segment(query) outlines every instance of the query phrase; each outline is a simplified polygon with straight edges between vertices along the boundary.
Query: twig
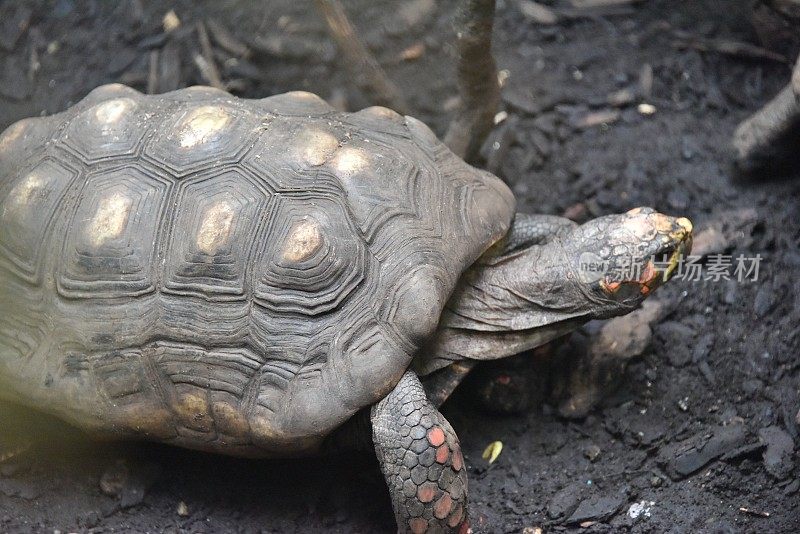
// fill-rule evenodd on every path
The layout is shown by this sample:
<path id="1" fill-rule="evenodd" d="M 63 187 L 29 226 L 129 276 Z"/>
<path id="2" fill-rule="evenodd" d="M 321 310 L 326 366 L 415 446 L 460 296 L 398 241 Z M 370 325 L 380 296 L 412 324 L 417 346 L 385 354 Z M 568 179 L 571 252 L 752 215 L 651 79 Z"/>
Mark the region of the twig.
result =
<path id="1" fill-rule="evenodd" d="M 237 57 L 243 58 L 247 58 L 251 55 L 251 51 L 245 44 L 238 40 L 220 23 L 212 19 L 207 19 L 206 24 L 211 35 L 218 45 L 223 49 Z"/>
<path id="2" fill-rule="evenodd" d="M 391 108 L 400 113 L 406 113 L 408 108 L 400 92 L 388 77 L 379 64 L 356 34 L 356 30 L 349 20 L 339 0 L 315 0 L 315 5 L 325 19 L 330 35 L 337 45 L 345 59 L 347 66 L 358 84 L 361 90 L 372 97 L 377 104 Z"/>
<path id="3" fill-rule="evenodd" d="M 756 59 L 766 59 L 783 63 L 790 63 L 785 56 L 769 50 L 749 43 L 725 39 L 713 38 L 705 38 L 691 35 L 686 32 L 676 30 L 672 31 L 676 39 L 674 45 L 678 48 L 691 48 L 703 52 L 716 52 L 726 55 Z"/>
<path id="4" fill-rule="evenodd" d="M 204 23 L 201 21 L 197 23 L 197 30 L 200 43 L 202 56 L 195 56 L 195 61 L 203 76 L 210 85 L 215 88 L 225 90 L 225 85 L 222 80 L 213 57 L 213 52 L 206 27 Z"/>
<path id="5" fill-rule="evenodd" d="M 797 155 L 796 140 L 800 132 L 800 58 L 798 59 L 791 82 L 772 100 L 761 109 L 738 126 L 733 138 L 733 145 L 736 151 L 738 169 L 748 174 L 767 165 L 776 165 L 780 159 Z"/>
<path id="6" fill-rule="evenodd" d="M 771 514 L 769 512 L 765 512 L 752 509 L 744 507 L 739 507 L 739 511 L 747 514 L 756 516 L 760 517 L 769 518 Z"/>
<path id="7" fill-rule="evenodd" d="M 497 68 L 491 52 L 492 32 L 495 7 L 495 0 L 463 0 L 458 8 L 455 22 L 458 56 L 458 84 L 461 101 L 456 117 L 452 120 L 445 137 L 445 144 L 455 153 L 465 159 L 472 159 L 477 153 L 493 126 L 493 118 L 500 102 L 500 89 L 497 76 Z"/>
<path id="8" fill-rule="evenodd" d="M 156 94 L 158 91 L 158 78 L 159 50 L 152 50 L 149 55 L 149 66 L 147 82 L 147 94 Z"/>

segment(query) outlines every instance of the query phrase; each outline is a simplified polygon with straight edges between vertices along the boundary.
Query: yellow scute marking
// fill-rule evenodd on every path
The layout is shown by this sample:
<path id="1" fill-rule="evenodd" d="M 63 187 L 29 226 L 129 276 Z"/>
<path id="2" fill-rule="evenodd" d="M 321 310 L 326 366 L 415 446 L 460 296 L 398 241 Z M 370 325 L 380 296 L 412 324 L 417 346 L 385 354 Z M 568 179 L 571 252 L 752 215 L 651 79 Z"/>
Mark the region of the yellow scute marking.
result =
<path id="1" fill-rule="evenodd" d="M 341 175 L 348 175 L 356 173 L 365 168 L 368 164 L 368 159 L 366 154 L 363 150 L 349 147 L 344 147 L 335 154 L 332 163 L 333 168 Z"/>
<path id="2" fill-rule="evenodd" d="M 338 140 L 331 134 L 321 130 L 315 130 L 311 129 L 304 131 L 298 135 L 297 141 L 300 154 L 307 164 L 314 166 L 322 165 L 328 159 L 338 146 Z"/>
<path id="3" fill-rule="evenodd" d="M 228 242 L 233 228 L 234 212 L 229 203 L 221 201 L 208 208 L 204 213 L 200 228 L 197 235 L 196 244 L 199 250 L 205 254 L 214 255 L 224 245 Z"/>
<path id="4" fill-rule="evenodd" d="M 37 197 L 41 197 L 47 194 L 45 187 L 45 179 L 35 171 L 26 176 L 23 180 L 14 187 L 4 203 L 2 214 L 4 220 L 8 220 L 11 216 L 19 214 L 26 207 L 30 206 L 36 202 Z"/>
<path id="5" fill-rule="evenodd" d="M 132 200 L 119 192 L 115 192 L 110 196 L 101 199 L 97 209 L 86 230 L 89 239 L 93 246 L 98 247 L 102 245 L 109 240 L 118 237 L 126 227 L 132 205 Z"/>
<path id="6" fill-rule="evenodd" d="M 22 136 L 27 124 L 27 119 L 23 119 L 23 120 L 16 122 L 5 130 L 0 137 L 0 152 L 5 151 L 16 141 Z"/>
<path id="7" fill-rule="evenodd" d="M 288 261 L 293 262 L 301 262 L 309 258 L 318 250 L 322 243 L 322 236 L 319 229 L 319 225 L 315 221 L 307 219 L 303 219 L 292 227 L 286 240 L 283 250 L 283 258 Z"/>
<path id="8" fill-rule="evenodd" d="M 129 98 L 119 98 L 106 101 L 99 104 L 94 108 L 94 119 L 103 126 L 113 126 L 116 124 L 135 107 L 135 102 Z"/>
<path id="9" fill-rule="evenodd" d="M 189 114 L 181 126 L 179 135 L 181 148 L 188 148 L 208 142 L 215 134 L 227 126 L 231 120 L 231 115 L 226 111 L 220 107 L 207 105 L 197 108 Z"/>

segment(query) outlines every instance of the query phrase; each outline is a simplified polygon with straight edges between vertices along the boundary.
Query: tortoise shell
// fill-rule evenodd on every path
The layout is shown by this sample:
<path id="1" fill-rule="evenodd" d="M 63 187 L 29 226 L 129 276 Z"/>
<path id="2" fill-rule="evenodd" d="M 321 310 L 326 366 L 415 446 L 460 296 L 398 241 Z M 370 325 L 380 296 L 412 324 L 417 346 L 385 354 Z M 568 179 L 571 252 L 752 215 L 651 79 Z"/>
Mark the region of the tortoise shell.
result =
<path id="1" fill-rule="evenodd" d="M 339 112 L 311 93 L 294 92 L 259 100 L 243 100 L 211 88 L 197 87 L 150 97 L 121 85 L 103 86 L 62 114 L 14 123 L 0 138 L 0 376 L 5 396 L 45 409 L 89 429 L 144 437 L 233 454 L 295 455 L 307 452 L 357 411 L 384 397 L 395 385 L 422 343 L 434 333 L 442 309 L 463 270 L 506 233 L 515 208 L 512 194 L 496 177 L 471 167 L 452 154 L 423 123 L 379 107 L 351 114 Z"/>

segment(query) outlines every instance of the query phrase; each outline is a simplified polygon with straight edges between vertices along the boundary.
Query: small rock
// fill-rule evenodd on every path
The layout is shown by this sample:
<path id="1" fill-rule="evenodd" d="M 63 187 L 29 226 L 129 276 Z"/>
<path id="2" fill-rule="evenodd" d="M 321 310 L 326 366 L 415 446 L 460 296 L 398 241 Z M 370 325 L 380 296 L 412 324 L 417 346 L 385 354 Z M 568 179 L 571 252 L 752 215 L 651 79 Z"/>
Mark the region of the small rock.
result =
<path id="1" fill-rule="evenodd" d="M 637 110 L 641 115 L 648 116 L 654 115 L 657 111 L 657 109 L 654 105 L 646 103 L 642 103 L 637 106 Z"/>
<path id="2" fill-rule="evenodd" d="M 766 449 L 763 454 L 764 466 L 768 473 L 777 479 L 783 479 L 787 477 L 794 467 L 792 457 L 794 449 L 794 443 L 790 435 L 778 426 L 771 426 L 759 430 L 759 439 L 766 445 Z"/>
<path id="3" fill-rule="evenodd" d="M 601 453 L 600 447 L 594 444 L 587 447 L 583 452 L 584 456 L 592 462 L 594 462 L 598 458 Z"/>
<path id="4" fill-rule="evenodd" d="M 763 317 L 769 313 L 773 309 L 776 304 L 777 293 L 770 283 L 760 287 L 755 297 L 753 309 L 758 317 Z"/>
<path id="5" fill-rule="evenodd" d="M 641 501 L 632 504 L 629 508 L 627 513 L 628 517 L 634 520 L 641 518 L 651 518 L 651 508 L 655 505 L 655 501 Z"/>
<path id="6" fill-rule="evenodd" d="M 123 460 L 118 460 L 106 469 L 100 480 L 100 488 L 106 495 L 118 497 L 119 501 L 119 507 L 123 509 L 134 507 L 141 503 L 144 499 L 146 492 L 159 476 L 159 468 L 156 464 Z"/>
<path id="7" fill-rule="evenodd" d="M 673 366 L 678 367 L 684 366 L 691 361 L 695 337 L 695 332 L 692 328 L 675 321 L 666 321 L 657 326 L 655 332 L 655 339 L 660 349 L 660 353 L 665 354 Z"/>
<path id="8" fill-rule="evenodd" d="M 697 471 L 710 462 L 743 445 L 746 438 L 746 430 L 743 424 L 732 424 L 727 426 L 715 427 L 697 434 L 681 442 L 664 447 L 659 453 L 658 462 L 663 464 L 668 475 L 674 480 L 679 480 Z"/>
<path id="9" fill-rule="evenodd" d="M 619 511 L 625 502 L 623 496 L 594 496 L 582 501 L 567 521 L 568 524 L 582 523 L 588 521 L 604 521 L 610 518 Z"/>
<path id="10" fill-rule="evenodd" d="M 569 516 L 577 507 L 583 493 L 585 486 L 579 483 L 573 483 L 558 491 L 551 499 L 547 506 L 547 510 L 548 516 L 553 520 Z"/>
<path id="11" fill-rule="evenodd" d="M 189 510 L 188 506 L 184 501 L 180 501 L 178 504 L 176 512 L 181 517 L 188 517 L 189 515 Z"/>

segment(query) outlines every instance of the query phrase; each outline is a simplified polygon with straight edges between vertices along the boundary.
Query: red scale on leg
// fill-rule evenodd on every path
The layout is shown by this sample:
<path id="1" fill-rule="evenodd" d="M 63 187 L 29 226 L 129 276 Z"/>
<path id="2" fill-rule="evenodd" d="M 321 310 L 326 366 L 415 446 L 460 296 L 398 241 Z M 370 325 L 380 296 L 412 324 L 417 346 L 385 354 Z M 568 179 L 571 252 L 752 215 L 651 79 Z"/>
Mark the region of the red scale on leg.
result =
<path id="1" fill-rule="evenodd" d="M 446 443 L 444 444 L 437 449 L 435 459 L 437 463 L 441 464 L 445 464 L 450 456 L 450 450 Z"/>
<path id="2" fill-rule="evenodd" d="M 434 505 L 434 516 L 439 519 L 444 519 L 450 514 L 452 507 L 453 502 L 451 496 L 445 491 L 442 496 Z"/>
<path id="3" fill-rule="evenodd" d="M 460 471 L 463 467 L 463 456 L 461 452 L 460 447 L 455 447 L 453 451 L 452 457 L 452 461 L 451 466 L 454 471 Z"/>
<path id="4" fill-rule="evenodd" d="M 451 528 L 454 528 L 460 524 L 463 518 L 463 508 L 460 504 L 456 504 L 455 508 L 452 511 L 447 523 Z"/>
<path id="5" fill-rule="evenodd" d="M 428 527 L 428 522 L 423 518 L 414 518 L 409 521 L 409 526 L 413 534 L 423 534 L 427 531 Z"/>
<path id="6" fill-rule="evenodd" d="M 431 482 L 424 482 L 419 488 L 417 492 L 417 497 L 420 502 L 424 503 L 428 503 L 433 501 L 436 496 L 438 492 L 438 486 Z"/>
<path id="7" fill-rule="evenodd" d="M 443 444 L 445 440 L 445 436 L 444 432 L 441 427 L 435 426 L 428 431 L 427 437 L 430 444 L 435 447 L 438 447 Z"/>

